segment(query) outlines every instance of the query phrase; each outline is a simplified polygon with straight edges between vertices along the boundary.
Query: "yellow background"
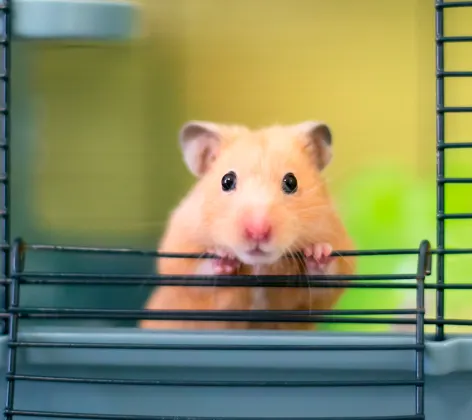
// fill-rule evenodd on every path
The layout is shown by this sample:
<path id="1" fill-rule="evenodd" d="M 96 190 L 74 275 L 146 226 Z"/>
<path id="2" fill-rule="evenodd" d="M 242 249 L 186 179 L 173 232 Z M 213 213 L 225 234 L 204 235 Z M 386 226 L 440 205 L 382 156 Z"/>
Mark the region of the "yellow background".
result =
<path id="1" fill-rule="evenodd" d="M 176 133 L 179 125 L 190 118 L 240 122 L 252 125 L 291 122 L 314 118 L 329 121 L 334 131 L 335 159 L 329 173 L 334 188 L 353 172 L 373 162 L 393 160 L 416 175 L 434 173 L 435 110 L 434 77 L 434 6 L 427 0 L 380 1 L 376 0 L 172 0 L 142 0 L 144 26 L 142 39 L 127 45 L 97 45 L 91 46 L 43 45 L 36 56 L 35 90 L 42 100 L 37 168 L 39 220 L 53 230 L 73 229 L 76 234 L 123 237 L 149 230 L 152 223 L 162 223 L 162 209 L 183 190 L 181 179 L 185 174 L 176 145 Z M 447 61 L 451 68 L 472 68 L 472 46 L 451 45 Z M 450 10 L 446 26 L 455 28 L 449 34 L 465 33 L 472 18 L 471 9 Z M 472 94 L 472 84 L 468 79 L 448 80 L 447 93 L 459 103 Z M 447 135 L 455 141 L 467 141 L 465 136 L 456 139 L 455 132 L 471 132 L 467 116 L 459 115 Z M 463 159 L 472 158 L 472 152 L 460 151 Z M 171 182 L 164 182 L 167 172 L 174 174 Z"/>

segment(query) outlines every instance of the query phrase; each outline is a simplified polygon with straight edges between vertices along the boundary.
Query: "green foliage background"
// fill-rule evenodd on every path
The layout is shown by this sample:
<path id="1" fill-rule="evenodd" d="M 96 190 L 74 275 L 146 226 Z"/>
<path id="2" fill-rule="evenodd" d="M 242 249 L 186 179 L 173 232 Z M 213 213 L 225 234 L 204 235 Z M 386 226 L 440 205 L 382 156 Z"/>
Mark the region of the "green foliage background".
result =
<path id="1" fill-rule="evenodd" d="M 392 167 L 384 168 L 378 166 L 374 168 L 367 168 L 347 182 L 339 197 L 339 207 L 345 218 L 348 228 L 355 238 L 359 249 L 376 249 L 379 243 L 387 244 L 388 248 L 411 248 L 419 244 L 420 239 L 428 239 L 435 247 L 436 233 L 435 207 L 436 203 L 436 191 L 434 182 L 417 180 L 413 181 L 411 175 Z M 357 289 L 349 289 L 340 301 L 338 309 L 380 309 L 393 308 L 414 309 L 416 302 L 415 290 L 402 289 L 381 289 L 377 290 Z M 417 260 L 415 256 L 397 256 L 393 257 L 359 257 L 359 273 L 371 274 L 404 273 L 415 273 Z M 445 294 L 446 319 L 466 319 L 472 317 L 472 308 L 470 304 L 470 292 L 449 290 Z M 448 283 L 470 283 L 472 270 L 472 258 L 468 256 L 446 256 L 445 278 Z M 453 248 L 469 248 L 472 235 L 472 224 L 464 221 L 449 221 L 446 227 L 446 246 Z M 472 196 L 465 194 L 459 188 L 446 192 L 446 209 L 457 208 L 472 208 Z M 435 291 L 426 290 L 426 317 L 435 317 Z M 331 330 L 360 330 L 359 326 L 351 324 L 329 324 L 324 329 Z M 360 329 L 371 331 L 387 331 L 392 327 L 383 325 L 363 325 Z M 470 170 L 470 165 L 466 163 L 454 163 L 454 170 Z M 447 326 L 447 331 L 472 331 L 472 328 Z M 435 282 L 435 257 L 433 263 L 433 275 L 426 282 Z M 432 327 L 427 326 L 427 331 L 432 331 Z"/>

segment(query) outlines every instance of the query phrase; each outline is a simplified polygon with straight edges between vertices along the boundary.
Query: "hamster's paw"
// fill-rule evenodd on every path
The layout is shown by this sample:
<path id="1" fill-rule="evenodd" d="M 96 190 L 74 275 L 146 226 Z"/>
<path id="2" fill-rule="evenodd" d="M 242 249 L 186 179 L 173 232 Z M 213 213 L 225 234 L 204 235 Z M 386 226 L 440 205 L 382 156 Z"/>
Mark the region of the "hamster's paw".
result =
<path id="1" fill-rule="evenodd" d="M 306 258 L 306 263 L 308 274 L 318 274 L 323 273 L 326 269 L 328 265 L 332 260 L 331 254 L 333 250 L 332 246 L 327 243 L 317 243 L 305 248 L 303 252 Z"/>
<path id="2" fill-rule="evenodd" d="M 241 267 L 241 262 L 232 254 L 228 252 L 221 250 L 213 249 L 208 252 L 219 256 L 220 257 L 212 260 L 212 269 L 216 275 L 225 274 L 233 274 Z"/>

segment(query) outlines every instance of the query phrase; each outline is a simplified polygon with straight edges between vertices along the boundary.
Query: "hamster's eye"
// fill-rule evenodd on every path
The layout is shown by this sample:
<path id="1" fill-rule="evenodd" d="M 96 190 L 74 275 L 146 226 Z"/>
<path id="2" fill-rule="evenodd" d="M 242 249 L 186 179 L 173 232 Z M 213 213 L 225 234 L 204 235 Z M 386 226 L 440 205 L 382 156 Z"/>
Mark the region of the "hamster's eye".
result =
<path id="1" fill-rule="evenodd" d="M 237 178 L 235 173 L 232 171 L 230 171 L 223 176 L 221 182 L 222 190 L 226 192 L 230 191 L 236 188 L 236 182 Z"/>
<path id="2" fill-rule="evenodd" d="M 293 173 L 287 173 L 283 178 L 282 183 L 282 187 L 283 191 L 287 194 L 292 194 L 296 192 L 298 187 L 298 184 L 297 179 Z"/>

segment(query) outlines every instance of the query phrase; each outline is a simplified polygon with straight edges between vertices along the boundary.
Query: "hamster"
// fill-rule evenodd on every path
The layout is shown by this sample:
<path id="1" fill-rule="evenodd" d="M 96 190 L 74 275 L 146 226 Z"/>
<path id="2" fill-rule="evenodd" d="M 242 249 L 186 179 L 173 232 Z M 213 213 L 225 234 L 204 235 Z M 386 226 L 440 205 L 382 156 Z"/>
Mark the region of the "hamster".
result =
<path id="1" fill-rule="evenodd" d="M 198 180 L 171 214 L 158 251 L 201 254 L 213 253 L 221 257 L 216 259 L 157 259 L 157 271 L 164 275 L 221 275 L 225 274 L 278 275 L 299 275 L 302 282 L 307 274 L 353 274 L 355 270 L 355 257 L 331 257 L 332 250 L 353 250 L 354 245 L 332 202 L 322 172 L 332 158 L 332 135 L 330 127 L 322 122 L 308 121 L 292 125 L 276 125 L 253 130 L 241 125 L 228 125 L 202 121 L 189 121 L 180 129 L 179 142 L 185 164 Z M 155 289 L 144 308 L 155 310 L 300 310 L 330 309 L 336 304 L 343 292 L 344 288 L 268 288 L 163 286 Z M 292 323 L 142 320 L 138 327 L 154 329 L 314 329 L 314 322 Z M 283 257 L 292 254 L 294 258 Z"/>

